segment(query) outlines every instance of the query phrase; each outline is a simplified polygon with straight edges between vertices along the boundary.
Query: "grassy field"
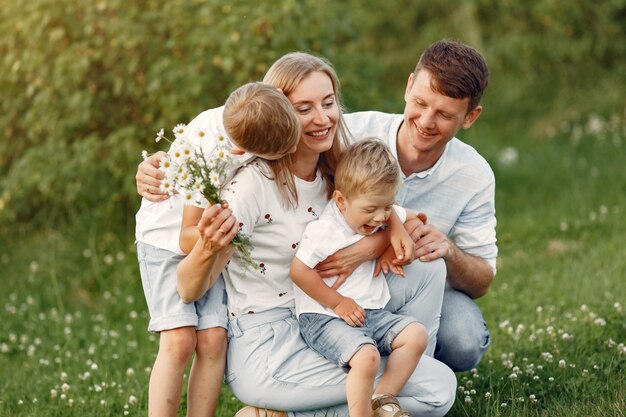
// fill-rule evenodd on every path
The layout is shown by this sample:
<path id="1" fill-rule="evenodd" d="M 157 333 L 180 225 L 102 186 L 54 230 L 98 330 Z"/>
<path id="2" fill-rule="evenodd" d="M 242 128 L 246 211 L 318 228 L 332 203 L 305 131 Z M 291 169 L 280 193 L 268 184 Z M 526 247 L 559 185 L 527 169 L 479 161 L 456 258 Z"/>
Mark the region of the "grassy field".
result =
<path id="1" fill-rule="evenodd" d="M 626 121 L 623 115 L 607 120 L 593 116 L 577 125 L 554 126 L 533 138 L 506 138 L 480 123 L 464 136 L 488 158 L 496 172 L 499 250 L 498 275 L 488 295 L 479 301 L 492 333 L 492 346 L 476 370 L 458 374 L 459 388 L 451 416 L 623 416 L 626 409 L 626 285 L 626 248 L 623 243 L 626 208 L 626 174 L 624 167 L 626 140 Z M 158 338 L 145 332 L 148 320 L 134 251 L 132 223 L 121 220 L 105 222 L 90 219 L 88 213 L 79 213 L 69 226 L 26 234 L 16 226 L 2 225 L 0 232 L 0 272 L 5 289 L 0 294 L 0 416 L 77 416 L 146 415 L 148 374 L 157 350 Z M 217 416 L 231 416 L 240 405 L 225 387 Z"/>

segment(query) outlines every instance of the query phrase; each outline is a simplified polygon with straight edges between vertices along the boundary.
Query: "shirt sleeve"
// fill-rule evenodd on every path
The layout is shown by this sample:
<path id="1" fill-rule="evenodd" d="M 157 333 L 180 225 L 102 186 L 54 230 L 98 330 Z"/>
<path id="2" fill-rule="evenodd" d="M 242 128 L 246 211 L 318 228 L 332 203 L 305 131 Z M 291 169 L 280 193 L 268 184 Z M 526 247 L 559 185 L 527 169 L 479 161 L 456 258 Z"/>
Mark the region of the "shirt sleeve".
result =
<path id="1" fill-rule="evenodd" d="M 495 180 L 489 182 L 486 186 L 469 201 L 451 231 L 450 234 L 456 245 L 466 253 L 483 258 L 489 263 L 495 274 L 496 268 L 496 260 L 498 251 L 496 243 L 496 236 L 495 197 Z"/>
<path id="2" fill-rule="evenodd" d="M 310 268 L 314 268 L 319 263 L 338 250 L 331 242 L 335 241 L 334 236 L 337 234 L 330 222 L 322 219 L 309 223 L 306 228 L 300 241 L 298 250 L 295 256 L 306 265 Z"/>
<path id="3" fill-rule="evenodd" d="M 393 207 L 394 210 L 399 218 L 401 222 L 401 223 L 405 223 L 407 219 L 407 213 L 406 209 L 400 206 L 394 204 Z"/>

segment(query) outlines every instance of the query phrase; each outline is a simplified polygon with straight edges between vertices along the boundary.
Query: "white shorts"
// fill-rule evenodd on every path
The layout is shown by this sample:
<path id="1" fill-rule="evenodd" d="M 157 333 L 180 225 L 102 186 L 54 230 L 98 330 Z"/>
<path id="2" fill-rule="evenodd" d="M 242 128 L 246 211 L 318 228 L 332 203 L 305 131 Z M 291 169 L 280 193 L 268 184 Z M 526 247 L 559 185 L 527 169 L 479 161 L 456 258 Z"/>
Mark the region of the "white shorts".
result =
<path id="1" fill-rule="evenodd" d="M 184 303 L 177 292 L 177 266 L 185 256 L 141 242 L 137 242 L 137 253 L 144 292 L 150 316 L 148 331 L 157 332 L 181 327 L 192 326 L 199 330 L 217 327 L 227 328 L 228 323 L 227 310 L 227 298 L 223 279 L 221 275 L 203 297 L 196 301 L 188 304 Z"/>

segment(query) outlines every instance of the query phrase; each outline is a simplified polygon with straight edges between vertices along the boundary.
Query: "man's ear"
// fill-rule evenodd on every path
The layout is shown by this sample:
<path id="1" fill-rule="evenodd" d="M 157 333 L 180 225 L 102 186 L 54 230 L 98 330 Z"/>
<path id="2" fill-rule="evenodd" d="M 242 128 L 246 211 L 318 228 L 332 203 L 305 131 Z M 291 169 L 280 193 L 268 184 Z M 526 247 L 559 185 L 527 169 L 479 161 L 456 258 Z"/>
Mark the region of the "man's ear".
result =
<path id="1" fill-rule="evenodd" d="M 415 74 L 411 73 L 408 78 L 407 83 L 405 90 L 405 95 L 404 97 L 406 103 L 408 100 L 409 94 L 413 85 L 414 81 L 414 75 Z"/>
<path id="2" fill-rule="evenodd" d="M 344 196 L 343 195 L 339 190 L 335 190 L 333 193 L 333 198 L 339 210 L 343 212 L 345 209 L 345 205 L 346 201 Z"/>
<path id="3" fill-rule="evenodd" d="M 482 106 L 479 105 L 467 114 L 464 119 L 462 127 L 467 130 L 477 119 L 481 113 L 482 111 Z"/>

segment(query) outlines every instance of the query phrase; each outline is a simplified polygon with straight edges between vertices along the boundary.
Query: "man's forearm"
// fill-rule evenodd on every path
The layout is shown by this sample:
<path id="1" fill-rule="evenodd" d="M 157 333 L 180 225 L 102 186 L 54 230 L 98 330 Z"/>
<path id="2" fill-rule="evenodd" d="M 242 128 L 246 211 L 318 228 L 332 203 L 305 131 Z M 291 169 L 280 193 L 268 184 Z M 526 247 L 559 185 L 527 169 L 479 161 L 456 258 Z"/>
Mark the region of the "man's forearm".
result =
<path id="1" fill-rule="evenodd" d="M 481 258 L 465 253 L 452 242 L 450 242 L 450 253 L 444 258 L 447 269 L 447 280 L 450 286 L 465 293 L 469 296 L 474 299 L 478 298 L 486 294 L 494 277 L 494 272 L 488 262 Z"/>

